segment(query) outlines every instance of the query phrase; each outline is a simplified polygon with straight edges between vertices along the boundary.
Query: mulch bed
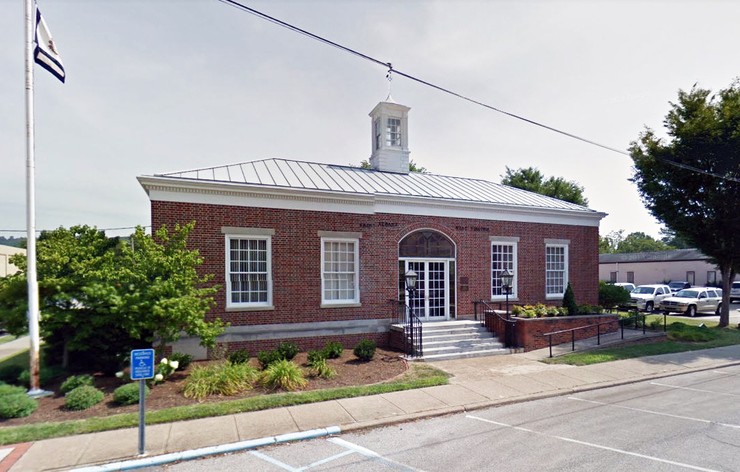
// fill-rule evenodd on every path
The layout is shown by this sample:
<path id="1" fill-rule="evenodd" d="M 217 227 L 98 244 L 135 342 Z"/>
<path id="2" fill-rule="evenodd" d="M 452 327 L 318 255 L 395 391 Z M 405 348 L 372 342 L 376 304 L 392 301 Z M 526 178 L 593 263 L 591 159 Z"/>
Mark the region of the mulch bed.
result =
<path id="1" fill-rule="evenodd" d="M 328 389 L 337 387 L 366 385 L 385 382 L 395 378 L 407 371 L 408 365 L 399 352 L 378 348 L 373 359 L 367 363 L 357 359 L 351 350 L 345 350 L 340 358 L 327 360 L 327 363 L 337 371 L 337 376 L 331 379 L 308 378 L 308 385 L 304 390 Z M 125 406 L 121 406 L 113 402 L 113 391 L 123 383 L 120 379 L 95 374 L 95 386 L 104 392 L 105 397 L 102 402 L 86 410 L 78 411 L 66 410 L 64 403 L 64 396 L 59 394 L 39 399 L 39 408 L 29 417 L 4 420 L 0 420 L 0 426 L 13 426 L 34 423 L 73 420 L 138 412 L 138 404 Z M 146 399 L 146 408 L 148 412 L 178 406 L 197 404 L 197 400 L 185 398 L 182 393 L 188 373 L 194 366 L 206 361 L 195 361 L 187 370 L 176 372 L 163 383 L 153 387 Z M 240 395 L 209 397 L 201 403 L 216 402 L 244 398 L 273 393 L 257 388 Z M 307 353 L 299 353 L 293 361 L 305 368 Z M 64 378 L 45 387 L 45 389 L 57 392 Z M 252 366 L 258 367 L 256 360 L 251 359 Z"/>

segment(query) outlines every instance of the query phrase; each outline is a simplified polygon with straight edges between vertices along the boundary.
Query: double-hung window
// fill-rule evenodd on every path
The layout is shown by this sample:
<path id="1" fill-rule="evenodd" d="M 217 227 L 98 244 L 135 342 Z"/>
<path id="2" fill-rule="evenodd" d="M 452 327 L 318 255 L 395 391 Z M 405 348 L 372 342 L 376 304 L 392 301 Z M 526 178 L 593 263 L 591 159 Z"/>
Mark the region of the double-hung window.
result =
<path id="1" fill-rule="evenodd" d="M 509 295 L 512 299 L 517 297 L 517 254 L 518 238 L 503 238 L 491 237 L 491 300 L 504 299 L 506 295 L 506 291 L 503 285 L 501 275 L 505 269 L 514 275 L 511 286 L 509 290 Z"/>
<path id="2" fill-rule="evenodd" d="M 343 238 L 321 237 L 321 275 L 322 305 L 354 304 L 360 302 L 359 285 L 359 239 L 349 238 Z"/>
<path id="3" fill-rule="evenodd" d="M 556 243 L 546 243 L 545 260 L 546 265 L 545 284 L 546 298 L 550 298 L 555 299 L 563 297 L 568 283 L 568 244 L 560 242 Z"/>
<path id="4" fill-rule="evenodd" d="M 255 229 L 251 232 L 247 229 L 241 229 L 240 234 L 226 234 L 226 306 L 233 309 L 246 308 L 260 308 L 272 306 L 271 239 L 272 230 Z"/>
<path id="5" fill-rule="evenodd" d="M 402 144 L 401 139 L 401 118 L 388 118 L 387 122 L 386 145 L 394 147 L 401 147 Z"/>

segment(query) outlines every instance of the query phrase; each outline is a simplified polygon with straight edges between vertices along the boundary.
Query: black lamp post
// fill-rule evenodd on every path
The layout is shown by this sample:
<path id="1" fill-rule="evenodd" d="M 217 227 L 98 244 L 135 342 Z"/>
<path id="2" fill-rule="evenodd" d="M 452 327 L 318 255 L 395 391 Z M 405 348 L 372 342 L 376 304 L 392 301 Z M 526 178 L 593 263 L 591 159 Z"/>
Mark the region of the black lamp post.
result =
<path id="1" fill-rule="evenodd" d="M 411 354 L 415 354 L 414 335 L 414 316 L 413 295 L 416 288 L 417 278 L 417 273 L 410 268 L 405 274 L 405 279 L 406 289 L 408 293 L 408 301 L 409 311 L 408 322 L 410 326 Z"/>
<path id="2" fill-rule="evenodd" d="M 509 295 L 511 291 L 514 274 L 507 269 L 505 269 L 500 275 L 502 286 L 504 290 L 506 297 L 506 314 L 507 320 L 509 317 Z"/>

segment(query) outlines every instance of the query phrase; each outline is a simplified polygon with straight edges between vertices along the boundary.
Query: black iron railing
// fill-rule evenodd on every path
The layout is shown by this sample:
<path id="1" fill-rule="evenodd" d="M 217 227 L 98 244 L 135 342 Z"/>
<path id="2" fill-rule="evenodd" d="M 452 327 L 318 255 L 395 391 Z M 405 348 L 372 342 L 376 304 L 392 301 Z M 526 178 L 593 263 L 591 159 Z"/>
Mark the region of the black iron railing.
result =
<path id="1" fill-rule="evenodd" d="M 477 321 L 480 312 L 482 324 L 498 338 L 503 343 L 505 347 L 514 348 L 518 347 L 516 335 L 516 320 L 510 318 L 508 312 L 506 317 L 500 316 L 489 303 L 483 300 L 473 301 L 475 318 Z"/>
<path id="2" fill-rule="evenodd" d="M 404 301 L 397 301 L 397 310 L 396 315 L 397 323 L 403 326 L 404 330 L 404 350 L 410 357 L 423 357 L 423 351 L 422 323 L 418 316 L 411 311 Z"/>
<path id="3" fill-rule="evenodd" d="M 571 350 L 575 352 L 575 335 L 576 331 L 592 328 L 596 327 L 597 335 L 597 345 L 600 345 L 601 331 L 601 326 L 612 324 L 616 321 L 613 320 L 605 322 L 597 323 L 569 329 L 550 332 L 539 335 L 548 338 L 549 352 L 549 357 L 552 358 L 553 336 L 562 335 L 566 333 L 570 333 Z M 632 313 L 629 317 L 621 318 L 618 320 L 622 341 L 624 338 L 624 333 L 625 327 L 629 328 L 633 328 L 637 330 L 642 329 L 643 335 L 646 334 L 646 315 L 638 313 Z M 569 341 L 562 341 L 554 344 L 562 344 Z M 562 339 L 568 335 L 558 338 Z M 665 331 L 665 323 L 664 328 Z"/>

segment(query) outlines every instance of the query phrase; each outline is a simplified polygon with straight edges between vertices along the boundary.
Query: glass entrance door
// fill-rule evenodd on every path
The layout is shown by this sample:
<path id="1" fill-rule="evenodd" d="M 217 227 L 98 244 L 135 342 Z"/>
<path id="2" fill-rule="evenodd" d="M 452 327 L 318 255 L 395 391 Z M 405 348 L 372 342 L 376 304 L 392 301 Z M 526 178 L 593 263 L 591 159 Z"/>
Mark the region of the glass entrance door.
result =
<path id="1" fill-rule="evenodd" d="M 448 268 L 449 262 L 444 260 L 406 260 L 404 273 L 410 269 L 417 273 L 417 286 L 413 298 L 414 313 L 422 320 L 444 320 L 449 319 L 450 312 L 448 275 L 450 272 Z"/>

